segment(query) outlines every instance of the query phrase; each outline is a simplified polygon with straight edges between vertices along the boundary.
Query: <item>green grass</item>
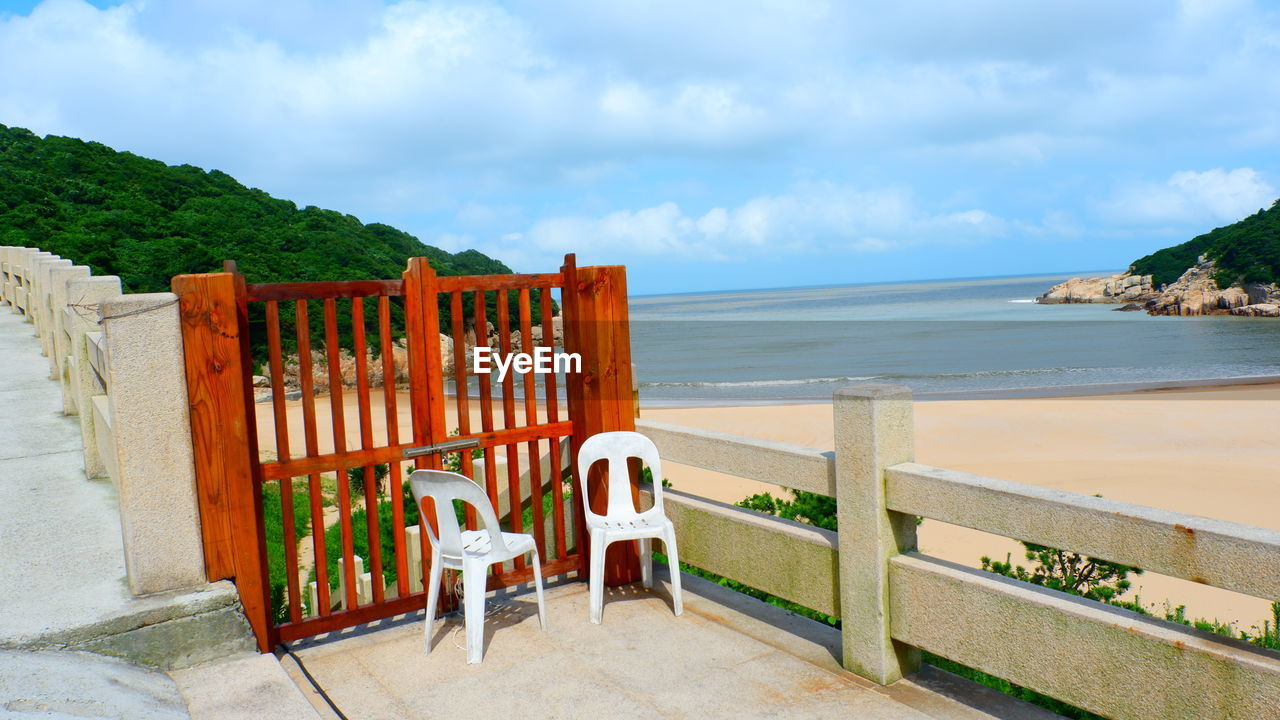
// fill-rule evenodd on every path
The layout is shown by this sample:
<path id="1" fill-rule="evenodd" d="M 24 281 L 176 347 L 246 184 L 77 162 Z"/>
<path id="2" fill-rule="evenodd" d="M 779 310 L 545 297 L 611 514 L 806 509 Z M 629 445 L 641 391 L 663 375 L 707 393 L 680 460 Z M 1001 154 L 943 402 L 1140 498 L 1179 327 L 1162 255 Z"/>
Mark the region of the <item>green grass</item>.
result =
<path id="1" fill-rule="evenodd" d="M 281 491 L 278 483 L 265 484 L 262 491 L 268 572 L 272 616 L 277 623 L 288 620 L 288 611 L 286 602 L 287 572 L 285 560 L 285 532 L 283 519 Z M 291 540 L 293 545 L 309 534 L 311 517 L 305 489 L 305 481 L 299 481 L 293 494 L 294 536 Z"/>

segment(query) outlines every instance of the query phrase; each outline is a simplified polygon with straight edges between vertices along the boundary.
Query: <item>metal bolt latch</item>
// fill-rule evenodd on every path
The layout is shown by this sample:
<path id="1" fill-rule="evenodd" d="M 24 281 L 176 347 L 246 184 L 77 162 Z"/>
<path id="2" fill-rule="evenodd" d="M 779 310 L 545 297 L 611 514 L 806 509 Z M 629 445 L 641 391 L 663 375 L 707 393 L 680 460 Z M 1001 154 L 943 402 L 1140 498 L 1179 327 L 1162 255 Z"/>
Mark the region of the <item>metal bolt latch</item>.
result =
<path id="1" fill-rule="evenodd" d="M 467 438 L 447 441 L 430 445 L 408 448 L 403 451 L 403 458 L 414 458 L 434 454 L 479 447 L 480 443 L 480 438 Z"/>

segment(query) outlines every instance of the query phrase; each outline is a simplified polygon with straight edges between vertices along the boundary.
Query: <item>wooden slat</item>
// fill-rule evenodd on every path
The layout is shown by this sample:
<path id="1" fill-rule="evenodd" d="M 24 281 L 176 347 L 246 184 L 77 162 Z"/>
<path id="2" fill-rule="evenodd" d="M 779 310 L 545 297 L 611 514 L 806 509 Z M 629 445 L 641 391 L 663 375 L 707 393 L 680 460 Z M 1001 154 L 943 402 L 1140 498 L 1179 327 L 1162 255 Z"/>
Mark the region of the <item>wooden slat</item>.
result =
<path id="1" fill-rule="evenodd" d="M 470 434 L 470 419 L 466 362 L 465 337 L 463 315 L 463 300 L 461 292 L 451 292 L 450 297 L 450 310 L 454 357 L 455 404 L 460 434 Z M 474 479 L 474 470 L 470 448 L 459 452 L 461 474 Z M 473 530 L 478 527 L 475 508 L 469 504 L 465 504 L 465 520 L 467 528 Z"/>
<path id="2" fill-rule="evenodd" d="M 426 357 L 426 389 L 428 413 L 427 424 L 428 443 L 439 443 L 448 439 L 449 435 L 445 411 L 446 403 L 438 307 L 439 279 L 435 271 L 424 260 L 421 278 L 423 340 L 421 348 Z M 428 457 L 428 466 L 434 469 L 442 469 L 443 457 L 437 454 Z"/>
<path id="3" fill-rule="evenodd" d="M 277 459 L 287 462 L 290 456 L 287 414 L 285 407 L 283 368 L 281 349 L 281 335 L 278 302 L 271 301 L 266 304 L 266 312 L 270 377 L 276 449 Z"/>
<path id="4" fill-rule="evenodd" d="M 374 296 L 403 296 L 403 280 L 368 280 L 359 281 L 303 282 L 256 284 L 247 285 L 248 301 L 283 301 L 334 298 L 348 298 Z"/>
<path id="5" fill-rule="evenodd" d="M 553 510 L 553 522 L 556 557 L 561 558 L 566 556 L 566 527 L 564 514 L 563 491 L 561 469 L 560 443 L 553 440 L 550 444 L 550 467 L 554 469 L 550 478 Z M 543 325 L 543 345 L 554 349 L 554 318 L 552 312 L 551 288 L 543 288 L 540 294 L 540 301 Z M 558 413 L 557 378 L 553 372 L 543 376 L 544 382 L 546 419 L 548 423 L 558 422 Z"/>
<path id="6" fill-rule="evenodd" d="M 299 377 L 306 453 L 309 458 L 318 455 L 318 437 L 316 419 L 313 366 L 311 348 L 308 306 L 306 300 L 296 300 L 295 314 L 299 356 Z M 319 473 L 315 471 L 279 475 L 276 479 L 290 479 L 295 476 L 307 475 L 312 524 L 313 555 L 317 580 L 317 594 L 320 607 L 312 610 L 322 616 L 329 616 L 331 605 L 323 506 L 323 490 Z M 265 465 L 263 469 L 264 476 L 271 477 Z"/>
<path id="7" fill-rule="evenodd" d="M 285 409 L 283 371 L 281 353 L 281 337 L 278 301 L 269 301 L 266 306 L 269 363 L 276 448 L 277 457 L 284 462 L 290 458 L 287 414 Z M 291 621 L 299 621 L 302 616 L 296 536 L 292 477 L 279 480 L 284 545 L 283 549 L 285 562 L 288 610 Z"/>
<path id="8" fill-rule="evenodd" d="M 550 285 L 557 286 L 562 284 L 562 275 L 558 273 L 528 274 L 440 277 L 437 288 L 439 292 L 462 292 L 512 290 Z"/>
<path id="9" fill-rule="evenodd" d="M 541 557 L 548 557 L 545 546 L 545 526 L 543 514 L 543 490 L 541 474 L 541 457 L 539 453 L 537 441 L 531 441 L 527 443 L 530 484 L 530 504 L 532 512 L 533 535 Z M 522 350 L 526 353 L 531 353 L 532 349 L 531 313 L 530 292 L 528 288 L 521 288 L 518 295 L 518 307 Z M 536 378 L 534 372 L 524 373 L 525 421 L 526 426 L 536 425 L 538 420 Z"/>
<path id="10" fill-rule="evenodd" d="M 361 449 L 373 449 L 373 438 L 368 360 L 363 298 L 355 296 L 352 300 L 352 322 L 357 381 L 357 396 L 361 443 Z M 371 583 L 374 604 L 384 601 L 384 587 L 382 569 L 381 537 L 379 530 L 378 498 L 376 476 L 373 465 L 363 465 L 366 518 L 371 577 L 375 580 Z"/>
<path id="11" fill-rule="evenodd" d="M 512 443 L 505 446 L 508 489 L 511 510 L 509 523 L 512 532 L 519 533 L 523 532 L 523 518 L 519 509 L 523 503 L 519 485 L 519 464 L 518 445 Z M 500 351 L 504 357 L 511 354 L 511 348 L 509 314 L 509 303 L 506 289 L 497 293 L 498 328 Z M 514 428 L 516 421 L 514 401 L 514 373 L 509 371 L 501 382 L 502 388 L 503 423 L 504 430 Z M 524 557 L 518 557 L 513 560 L 513 567 L 518 570 L 523 569 L 525 565 Z"/>
<path id="12" fill-rule="evenodd" d="M 383 296 L 378 298 L 379 336 L 382 356 L 384 400 L 386 419 L 387 444 L 393 446 L 399 445 L 399 421 L 397 409 L 396 375 L 394 357 L 394 341 L 391 328 L 389 298 Z M 393 533 L 398 596 L 403 597 L 408 594 L 407 559 L 404 537 L 403 480 L 401 473 L 402 465 L 398 462 L 390 462 L 389 467 L 389 487 L 392 500 Z"/>
<path id="13" fill-rule="evenodd" d="M 489 373 L 478 375 L 480 402 L 481 425 L 484 432 L 494 432 L 493 413 L 493 403 L 491 387 L 491 377 Z M 488 345 L 488 324 L 486 314 L 486 292 L 476 291 L 473 298 L 474 302 L 476 346 Z M 496 453 L 490 446 L 483 449 L 484 457 L 485 485 L 490 501 L 494 507 L 498 507 L 499 497 L 495 468 Z"/>
<path id="14" fill-rule="evenodd" d="M 340 351 L 335 298 L 325 298 L 324 303 L 325 337 L 333 442 L 336 454 L 340 455 L 346 452 L 346 435 L 340 357 Z M 354 608 L 358 605 L 354 557 L 349 476 L 346 468 L 336 468 L 339 497 L 338 503 L 342 542 L 343 571 L 346 595 L 346 608 Z"/>

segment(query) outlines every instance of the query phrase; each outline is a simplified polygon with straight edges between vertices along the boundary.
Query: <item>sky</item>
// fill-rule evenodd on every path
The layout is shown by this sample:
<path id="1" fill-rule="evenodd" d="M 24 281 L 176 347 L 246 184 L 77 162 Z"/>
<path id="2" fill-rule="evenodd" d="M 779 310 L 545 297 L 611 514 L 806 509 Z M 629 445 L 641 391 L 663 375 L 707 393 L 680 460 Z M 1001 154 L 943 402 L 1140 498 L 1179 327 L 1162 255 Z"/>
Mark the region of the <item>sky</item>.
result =
<path id="1" fill-rule="evenodd" d="M 778 0 L 608 2 L 560 0 L 518 3 L 345 0 L 0 1 L 0 124 L 93 140 L 167 162 L 220 170 L 276 196 L 394 225 L 448 251 L 476 248 L 526 273 L 554 270 L 569 251 L 583 264 L 626 264 L 632 294 L 1119 269 L 1140 256 L 1249 215 L 1280 198 L 1280 4 L 1227 0 L 1044 3 L 946 0 L 928 3 Z"/>

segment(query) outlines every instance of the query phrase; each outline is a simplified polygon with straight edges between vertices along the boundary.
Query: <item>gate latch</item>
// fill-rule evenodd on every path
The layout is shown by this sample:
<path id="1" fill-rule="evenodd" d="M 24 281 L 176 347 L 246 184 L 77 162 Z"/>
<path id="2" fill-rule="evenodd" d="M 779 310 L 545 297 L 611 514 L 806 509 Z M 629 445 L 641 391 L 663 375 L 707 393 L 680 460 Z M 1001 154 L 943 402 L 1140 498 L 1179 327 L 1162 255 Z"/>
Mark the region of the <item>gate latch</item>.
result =
<path id="1" fill-rule="evenodd" d="M 442 442 L 430 445 L 408 448 L 403 451 L 403 458 L 414 458 L 423 456 L 472 448 L 479 447 L 480 443 L 480 438 L 468 438 Z"/>

